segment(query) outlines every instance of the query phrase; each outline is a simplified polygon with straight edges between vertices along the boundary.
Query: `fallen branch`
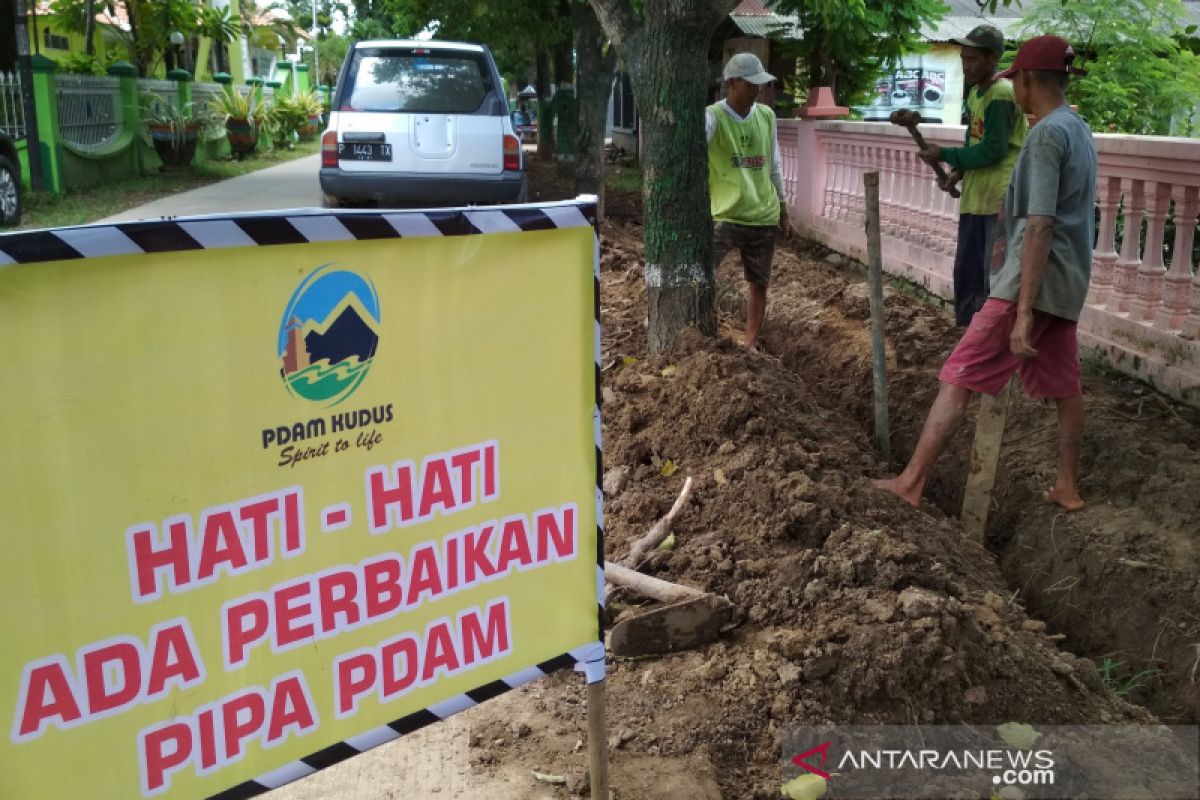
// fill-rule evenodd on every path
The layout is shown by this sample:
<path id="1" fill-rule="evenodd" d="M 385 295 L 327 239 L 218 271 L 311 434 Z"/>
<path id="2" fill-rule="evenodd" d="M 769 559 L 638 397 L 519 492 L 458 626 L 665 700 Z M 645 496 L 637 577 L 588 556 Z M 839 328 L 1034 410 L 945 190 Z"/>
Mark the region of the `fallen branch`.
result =
<path id="1" fill-rule="evenodd" d="M 605 578 L 609 583 L 629 589 L 643 596 L 668 604 L 698 598 L 706 593 L 700 590 L 666 581 L 641 573 L 617 563 L 605 561 Z"/>
<path id="2" fill-rule="evenodd" d="M 689 497 L 693 481 L 689 475 L 686 480 L 679 496 L 668 513 L 663 517 L 642 537 L 633 544 L 627 557 L 620 562 L 621 566 L 637 569 L 643 562 L 647 554 L 662 543 L 671 532 L 671 526 Z"/>

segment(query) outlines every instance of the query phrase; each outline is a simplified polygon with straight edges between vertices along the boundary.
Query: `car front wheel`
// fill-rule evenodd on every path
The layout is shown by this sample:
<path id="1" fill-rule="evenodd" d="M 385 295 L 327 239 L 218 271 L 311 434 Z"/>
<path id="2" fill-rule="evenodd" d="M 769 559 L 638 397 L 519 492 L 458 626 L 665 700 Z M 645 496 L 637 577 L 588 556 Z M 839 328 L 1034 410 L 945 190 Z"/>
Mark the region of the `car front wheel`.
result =
<path id="1" fill-rule="evenodd" d="M 8 157 L 0 156 L 0 225 L 7 227 L 15 226 L 20 223 L 21 211 L 20 177 L 17 169 Z"/>

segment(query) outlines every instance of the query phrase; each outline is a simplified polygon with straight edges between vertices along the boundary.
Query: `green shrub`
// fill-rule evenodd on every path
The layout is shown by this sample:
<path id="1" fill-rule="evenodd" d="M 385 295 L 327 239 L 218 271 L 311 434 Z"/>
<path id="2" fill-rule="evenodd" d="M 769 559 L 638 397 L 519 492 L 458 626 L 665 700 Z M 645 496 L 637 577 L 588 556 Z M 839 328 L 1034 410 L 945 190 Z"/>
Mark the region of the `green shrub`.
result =
<path id="1" fill-rule="evenodd" d="M 291 148 L 302 127 L 307 123 L 308 115 L 307 106 L 296 97 L 277 96 L 266 116 L 266 126 L 273 145 L 278 148 Z"/>
<path id="2" fill-rule="evenodd" d="M 252 87 L 247 88 L 244 94 L 231 86 L 229 92 L 220 92 L 210 100 L 209 109 L 212 114 L 223 120 L 237 120 L 260 124 L 266 119 L 268 112 L 257 91 Z"/>

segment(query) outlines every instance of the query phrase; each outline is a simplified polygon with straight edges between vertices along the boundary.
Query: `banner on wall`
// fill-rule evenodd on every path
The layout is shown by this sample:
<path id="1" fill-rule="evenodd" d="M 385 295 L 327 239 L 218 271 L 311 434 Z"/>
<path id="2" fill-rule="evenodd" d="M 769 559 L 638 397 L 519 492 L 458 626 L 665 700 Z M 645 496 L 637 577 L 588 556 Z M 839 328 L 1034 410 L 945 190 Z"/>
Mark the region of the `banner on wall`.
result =
<path id="1" fill-rule="evenodd" d="M 876 81 L 872 103 L 869 107 L 872 111 L 904 109 L 919 110 L 924 109 L 939 110 L 943 108 L 946 91 L 946 74 L 944 70 L 936 69 L 902 67 L 896 69 Z"/>
<path id="2" fill-rule="evenodd" d="M 0 351 L 8 377 L 0 387 L 0 425 L 6 452 L 0 464 L 0 598 L 5 608 L 0 692 L 10 731 L 0 770 L 2 797 L 249 797 L 319 770 L 559 668 L 588 662 L 602 676 L 598 378 L 598 283 L 594 201 L 583 200 L 534 207 L 428 212 L 291 212 L 154 221 L 17 233 L 0 237 Z"/>

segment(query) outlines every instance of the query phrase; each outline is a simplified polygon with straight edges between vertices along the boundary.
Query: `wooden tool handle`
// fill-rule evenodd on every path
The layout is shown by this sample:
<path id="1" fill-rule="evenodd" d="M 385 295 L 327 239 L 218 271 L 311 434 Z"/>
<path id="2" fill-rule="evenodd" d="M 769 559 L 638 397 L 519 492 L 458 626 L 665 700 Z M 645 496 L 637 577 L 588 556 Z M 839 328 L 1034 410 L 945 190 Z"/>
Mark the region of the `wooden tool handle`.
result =
<path id="1" fill-rule="evenodd" d="M 920 150 L 928 149 L 928 144 L 917 126 L 920 117 L 912 112 L 898 110 L 892 113 L 889 118 L 891 122 L 907 129 Z M 935 161 L 930 165 L 942 184 L 947 187 L 946 190 L 952 197 L 957 198 L 961 196 L 961 192 L 953 185 L 941 163 Z"/>

